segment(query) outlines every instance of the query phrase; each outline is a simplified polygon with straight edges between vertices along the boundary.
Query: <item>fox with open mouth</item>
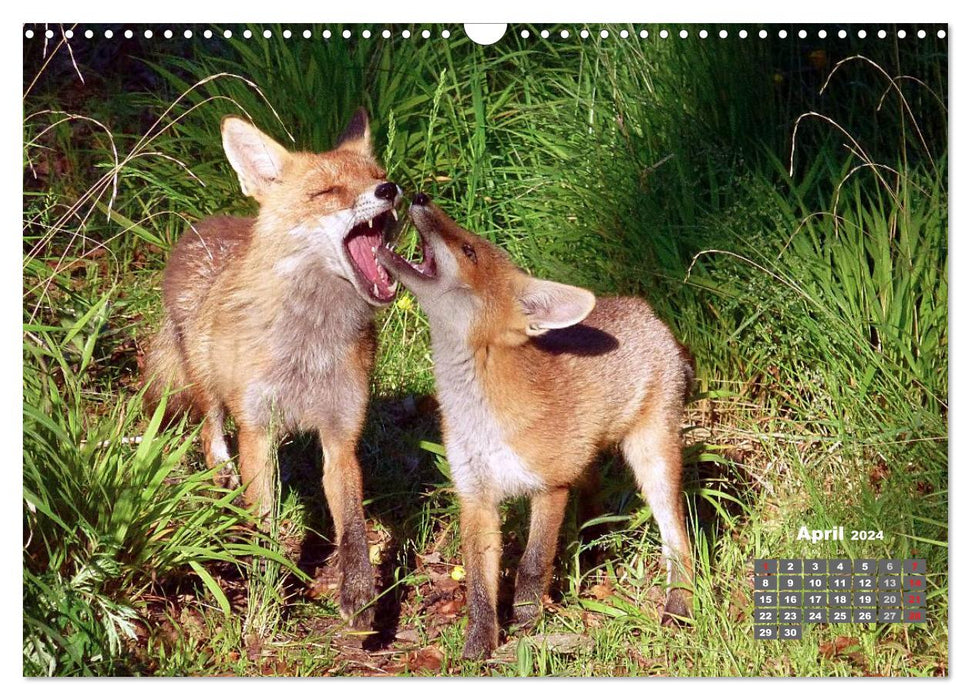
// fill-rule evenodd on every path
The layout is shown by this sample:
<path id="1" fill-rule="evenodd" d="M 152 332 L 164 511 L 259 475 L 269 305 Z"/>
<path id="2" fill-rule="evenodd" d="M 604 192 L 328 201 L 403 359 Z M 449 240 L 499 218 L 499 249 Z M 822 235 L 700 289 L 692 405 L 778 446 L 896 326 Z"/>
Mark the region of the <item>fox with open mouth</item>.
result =
<path id="1" fill-rule="evenodd" d="M 355 450 L 364 421 L 375 351 L 374 311 L 394 300 L 397 284 L 375 257 L 395 219 L 402 190 L 388 178 L 373 154 L 367 112 L 362 109 L 355 114 L 333 150 L 321 153 L 291 152 L 242 118 L 226 117 L 221 126 L 223 147 L 245 193 L 261 205 L 257 218 L 220 216 L 195 223 L 173 247 L 163 276 L 164 319 L 145 359 L 146 403 L 154 407 L 166 394 L 169 417 L 185 412 L 203 422 L 202 443 L 209 468 L 223 467 L 228 485 L 238 484 L 224 433 L 224 418 L 231 415 L 237 427 L 239 468 L 247 505 L 263 518 L 270 512 L 274 499 L 271 455 L 283 433 L 317 431 L 323 451 L 323 488 L 335 527 L 340 573 L 340 608 L 343 616 L 363 628 L 371 625 L 375 575 L 369 561 L 362 502 L 362 477 Z"/>
<path id="2" fill-rule="evenodd" d="M 596 297 L 587 290 L 530 276 L 514 265 L 502 249 L 457 225 L 423 194 L 417 194 L 409 211 L 421 240 L 421 261 L 411 262 L 386 245 L 378 248 L 378 258 L 415 296 L 428 317 L 445 449 L 460 504 L 461 539 L 466 570 L 469 619 L 463 655 L 476 658 L 488 656 L 498 644 L 497 596 L 501 548 L 500 501 L 520 494 L 531 498 L 530 533 L 515 581 L 514 622 L 527 626 L 540 614 L 542 598 L 549 586 L 557 543 L 570 487 L 582 481 L 599 451 L 618 444 L 658 522 L 669 588 L 662 621 L 666 623 L 689 616 L 692 567 L 682 496 L 681 421 L 686 397 L 695 381 L 692 357 L 642 299 L 630 297 Z"/>

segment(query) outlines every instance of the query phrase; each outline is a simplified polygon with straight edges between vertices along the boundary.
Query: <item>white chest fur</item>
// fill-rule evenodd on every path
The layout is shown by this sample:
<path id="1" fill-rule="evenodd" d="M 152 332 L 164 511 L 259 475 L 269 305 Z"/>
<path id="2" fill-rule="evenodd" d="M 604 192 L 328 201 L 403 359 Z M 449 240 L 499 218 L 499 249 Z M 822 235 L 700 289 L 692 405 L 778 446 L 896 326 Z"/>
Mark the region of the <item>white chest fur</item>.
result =
<path id="1" fill-rule="evenodd" d="M 506 442 L 501 429 L 475 375 L 476 370 L 473 356 L 449 343 L 433 342 L 437 389 L 446 429 L 445 446 L 453 481 L 458 492 L 463 495 L 491 493 L 498 499 L 535 492 L 543 486 L 541 479 L 527 468 L 523 461 Z"/>

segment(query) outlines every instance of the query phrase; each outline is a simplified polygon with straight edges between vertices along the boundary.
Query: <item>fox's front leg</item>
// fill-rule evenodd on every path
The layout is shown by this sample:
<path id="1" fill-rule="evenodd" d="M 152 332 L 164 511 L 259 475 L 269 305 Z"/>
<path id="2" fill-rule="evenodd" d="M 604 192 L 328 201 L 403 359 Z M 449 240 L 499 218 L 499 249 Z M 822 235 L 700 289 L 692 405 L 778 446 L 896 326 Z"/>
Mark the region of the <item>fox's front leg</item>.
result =
<path id="1" fill-rule="evenodd" d="M 369 559 L 362 499 L 362 484 L 361 469 L 352 443 L 325 442 L 325 435 L 321 434 L 324 456 L 323 487 L 335 528 L 340 576 L 339 606 L 342 617 L 358 629 L 369 629 L 373 620 L 373 608 L 369 606 L 375 597 L 374 571 Z"/>
<path id="2" fill-rule="evenodd" d="M 498 644 L 497 594 L 499 579 L 499 566 L 501 554 L 501 534 L 498 504 L 490 498 L 462 497 L 460 519 L 463 555 L 467 576 L 467 597 L 469 618 L 463 657 L 483 659 L 488 657 Z"/>
<path id="3" fill-rule="evenodd" d="M 568 488 L 558 488 L 535 495 L 531 500 L 531 514 L 529 540 L 517 572 L 513 613 L 516 624 L 525 625 L 534 621 L 540 615 L 542 597 L 547 591 L 552 574 L 552 567 L 556 551 L 559 534 L 569 493 Z"/>

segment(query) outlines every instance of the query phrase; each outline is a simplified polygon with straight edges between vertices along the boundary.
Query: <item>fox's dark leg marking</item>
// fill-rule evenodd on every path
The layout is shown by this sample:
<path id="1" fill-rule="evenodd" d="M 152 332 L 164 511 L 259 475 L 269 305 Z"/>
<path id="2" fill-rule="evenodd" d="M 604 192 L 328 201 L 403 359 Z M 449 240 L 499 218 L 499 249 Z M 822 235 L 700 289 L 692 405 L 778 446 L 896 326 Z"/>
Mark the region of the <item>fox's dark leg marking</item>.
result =
<path id="1" fill-rule="evenodd" d="M 373 607 L 369 606 L 375 597 L 374 571 L 368 556 L 368 547 L 362 501 L 362 485 L 361 470 L 352 445 L 329 445 L 324 443 L 323 487 L 334 524 L 337 541 L 338 562 L 341 578 L 339 598 L 341 615 L 357 629 L 369 629 L 373 620 Z"/>
<path id="2" fill-rule="evenodd" d="M 467 595 L 469 619 L 463 653 L 464 658 L 487 658 L 498 644 L 498 623 L 496 607 L 501 549 L 500 517 L 497 505 L 489 500 L 462 498 L 461 503 L 461 531 L 463 555 L 467 572 Z"/>
<path id="3" fill-rule="evenodd" d="M 533 496 L 531 503 L 530 533 L 527 546 L 519 565 L 516 582 L 513 613 L 515 622 L 520 625 L 525 625 L 534 621 L 541 612 L 541 601 L 549 586 L 559 534 L 569 494 L 568 488 L 559 488 Z"/>

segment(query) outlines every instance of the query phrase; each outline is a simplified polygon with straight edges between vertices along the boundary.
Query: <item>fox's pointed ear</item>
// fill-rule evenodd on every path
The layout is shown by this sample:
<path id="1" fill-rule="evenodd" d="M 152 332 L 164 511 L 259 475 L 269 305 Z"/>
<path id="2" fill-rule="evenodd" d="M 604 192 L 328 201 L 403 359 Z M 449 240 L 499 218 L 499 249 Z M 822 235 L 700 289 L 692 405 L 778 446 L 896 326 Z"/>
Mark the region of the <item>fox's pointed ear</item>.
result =
<path id="1" fill-rule="evenodd" d="M 229 161 L 238 176 L 244 194 L 260 200 L 272 183 L 280 181 L 285 167 L 291 156 L 286 149 L 247 121 L 236 116 L 227 116 L 222 120 L 221 129 L 223 146 Z"/>
<path id="2" fill-rule="evenodd" d="M 555 282 L 528 277 L 517 298 L 527 322 L 526 333 L 530 336 L 538 336 L 552 329 L 569 327 L 581 322 L 593 310 L 596 300 L 594 294 L 588 290 Z"/>
<path id="3" fill-rule="evenodd" d="M 335 148 L 343 150 L 354 150 L 366 155 L 373 155 L 368 111 L 363 107 L 358 107 L 347 126 L 337 141 Z"/>

